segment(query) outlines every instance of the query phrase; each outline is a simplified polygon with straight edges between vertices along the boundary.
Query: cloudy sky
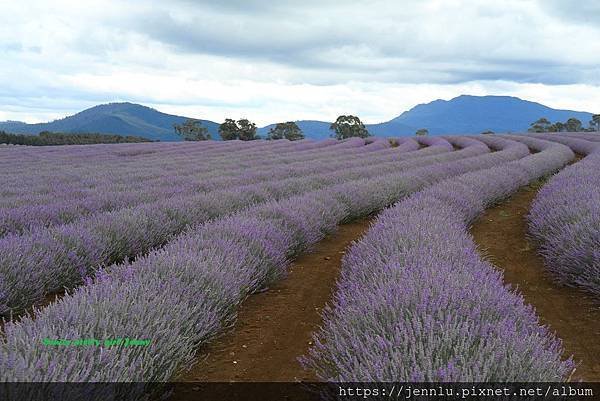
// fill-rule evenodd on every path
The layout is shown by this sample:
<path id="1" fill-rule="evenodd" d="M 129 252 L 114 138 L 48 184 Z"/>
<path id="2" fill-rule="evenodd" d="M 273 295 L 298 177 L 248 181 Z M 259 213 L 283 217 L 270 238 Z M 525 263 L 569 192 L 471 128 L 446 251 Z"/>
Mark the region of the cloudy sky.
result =
<path id="1" fill-rule="evenodd" d="M 66 1 L 0 0 L 0 120 L 45 121 L 65 116 L 102 102 L 127 101 L 142 103 L 166 112 L 222 122 L 225 117 L 246 117 L 260 124 L 286 120 L 307 119 L 333 120 L 338 114 L 355 113 L 368 123 L 389 120 L 414 105 L 441 98 L 446 100 L 461 94 L 483 95 L 488 94 L 513 95 L 559 108 L 596 112 L 600 111 L 600 2 L 592 0 L 567 1 L 555 0 L 460 1 L 386 0 L 292 0 L 266 1 L 259 0 L 211 1 L 173 0 L 162 2 L 135 0 Z"/>

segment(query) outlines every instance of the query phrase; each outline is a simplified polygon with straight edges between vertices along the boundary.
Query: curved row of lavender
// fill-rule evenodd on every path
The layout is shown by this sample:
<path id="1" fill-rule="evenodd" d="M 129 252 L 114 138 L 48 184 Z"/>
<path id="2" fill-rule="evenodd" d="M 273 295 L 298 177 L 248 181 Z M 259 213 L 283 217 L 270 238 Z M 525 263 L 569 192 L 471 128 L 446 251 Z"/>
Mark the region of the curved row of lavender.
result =
<path id="1" fill-rule="evenodd" d="M 288 260 L 309 247 L 341 223 L 379 210 L 405 196 L 448 177 L 501 164 L 529 154 L 527 148 L 506 140 L 503 149 L 496 152 L 416 169 L 403 173 L 388 173 L 375 178 L 353 181 L 280 201 L 272 201 L 226 218 L 206 223 L 183 235 L 163 248 L 133 262 L 114 266 L 99 273 L 94 280 L 29 318 L 5 324 L 5 337 L 0 339 L 0 381 L 167 381 L 194 361 L 196 350 L 234 322 L 238 305 L 251 293 L 266 286 L 285 274 Z M 39 345 L 44 339 L 115 338 L 126 337 L 152 340 L 148 347 L 69 347 L 55 348 Z M 87 394 L 86 400 L 103 399 L 104 395 Z M 36 389 L 47 391 L 41 383 Z"/>
<path id="2" fill-rule="evenodd" d="M 120 185 L 108 188 L 100 188 L 96 186 L 91 190 L 74 189 L 75 197 L 61 196 L 50 204 L 34 204 L 8 209 L 0 209 L 0 237 L 10 234 L 23 234 L 42 228 L 76 221 L 84 217 L 103 212 L 115 211 L 165 199 L 224 189 L 240 185 L 314 174 L 317 168 L 321 168 L 321 172 L 334 171 L 335 168 L 345 169 L 359 164 L 357 158 L 365 158 L 364 164 L 373 163 L 371 152 L 377 152 L 381 162 L 407 158 L 406 152 L 419 149 L 415 141 L 407 142 L 401 146 L 385 151 L 390 146 L 388 141 L 376 143 L 366 146 L 359 137 L 359 143 L 347 141 L 348 146 L 340 145 L 326 152 L 311 152 L 311 157 L 298 162 L 296 157 L 293 162 L 284 159 L 276 168 L 264 164 L 272 158 L 266 155 L 264 159 L 255 160 L 254 165 L 228 173 L 217 169 L 210 176 L 206 174 L 188 175 L 173 175 L 167 170 L 155 182 L 143 181 L 139 184 L 145 186 L 143 190 L 136 190 L 135 186 Z M 442 150 L 439 146 L 419 154 L 440 152 Z M 65 187 L 60 187 L 60 193 L 66 195 Z M 57 192 L 50 192 L 47 197 L 52 198 Z M 326 160 L 331 166 L 324 165 Z"/>
<path id="3" fill-rule="evenodd" d="M 575 152 L 582 156 L 586 156 L 594 152 L 599 145 L 591 141 L 579 137 L 574 135 L 567 135 L 535 133 L 533 134 L 529 134 L 528 136 L 546 140 L 563 144 L 571 148 Z"/>
<path id="4" fill-rule="evenodd" d="M 232 175 L 215 168 L 209 172 L 217 178 L 210 180 L 205 173 L 186 174 L 173 175 L 168 166 L 178 165 L 171 161 L 165 165 L 159 175 L 160 182 L 149 180 L 129 182 L 129 178 L 125 179 L 122 186 L 106 188 L 94 184 L 92 192 L 76 189 L 75 199 L 59 196 L 69 192 L 62 186 L 47 194 L 48 198 L 57 198 L 54 205 L 30 205 L 16 209 L 0 210 L 1 230 L 5 232 L 17 231 L 35 222 L 42 225 L 55 224 L 65 219 L 73 219 L 85 213 L 106 208 L 113 210 L 120 208 L 135 206 L 136 203 L 205 191 L 230 185 L 255 182 L 262 178 L 276 174 L 283 176 L 301 175 L 305 172 L 299 169 L 304 163 L 328 157 L 332 160 L 353 155 L 345 150 L 345 145 L 351 144 L 350 140 L 344 144 L 337 145 L 333 150 L 326 153 L 310 152 L 310 159 L 304 157 L 301 162 L 296 162 L 291 165 L 286 165 L 287 160 L 282 160 L 277 169 L 265 168 L 264 164 L 272 158 L 268 153 L 264 159 L 258 160 L 256 165 L 247 166 L 239 168 Z M 104 179 L 110 179 L 113 173 L 104 172 L 99 168 Z M 143 191 L 136 190 L 136 185 L 147 186 Z M 126 171 L 133 169 L 139 170 L 141 166 L 130 166 Z M 124 175 L 114 173 L 116 178 L 123 179 Z M 363 144 L 363 140 L 359 139 L 359 146 Z M 74 184 L 70 184 L 73 189 L 78 187 Z M 179 169 L 188 170 L 183 165 Z M 196 157 L 196 153 L 188 156 Z M 235 183 L 232 177 L 237 177 Z M 77 210 L 82 206 L 84 210 Z M 236 159 L 233 155 L 229 158 Z M 163 156 L 168 159 L 167 155 Z"/>
<path id="5" fill-rule="evenodd" d="M 259 151 L 267 152 L 271 149 L 282 151 L 289 150 L 292 145 L 288 143 L 267 144 L 253 143 L 247 146 L 242 144 L 224 145 L 218 147 L 196 143 L 184 146 L 155 146 L 151 147 L 125 146 L 111 150 L 91 145 L 54 152 L 43 149 L 36 150 L 18 148 L 13 150 L 3 150 L 4 157 L 0 166 L 8 168 L 15 166 L 15 171 L 9 176 L 1 176 L 2 184 L 10 183 L 21 178 L 26 178 L 30 175 L 26 168 L 29 165 L 49 168 L 40 171 L 40 177 L 51 179 L 53 184 L 69 181 L 73 179 L 78 179 L 85 183 L 85 174 L 76 174 L 71 177 L 63 177 L 62 174 L 71 171 L 101 175 L 101 171 L 94 171 L 94 166 L 101 166 L 108 169 L 145 164 L 149 168 L 150 172 L 130 172 L 134 174 L 147 174 L 152 173 L 152 162 L 163 163 L 172 158 L 183 162 L 189 155 L 199 155 L 204 156 L 199 161 L 223 158 L 228 153 L 237 155 L 242 160 L 251 159 Z M 54 172 L 58 172 L 60 176 L 55 176 Z M 33 181 L 34 187 L 39 181 Z"/>
<path id="6" fill-rule="evenodd" d="M 600 135 L 592 133 L 561 133 L 560 136 L 565 136 L 572 137 L 578 139 L 582 139 L 593 142 L 600 142 Z"/>
<path id="7" fill-rule="evenodd" d="M 40 162 L 36 159 L 23 158 L 23 153 L 8 152 L 6 160 L 12 155 L 17 159 L 5 167 L 16 167 L 10 175 L 1 177 L 3 185 L 5 180 L 17 182 L 23 178 L 31 178 L 26 167 L 33 165 L 40 169 L 40 178 L 32 183 L 44 186 L 44 179 L 53 180 L 52 185 L 79 180 L 78 185 L 88 182 L 88 175 L 108 183 L 121 180 L 128 184 L 133 178 L 144 179 L 152 179 L 155 174 L 163 174 L 165 170 L 176 173 L 184 174 L 190 167 L 204 168 L 214 166 L 222 170 L 229 168 L 243 168 L 257 159 L 271 157 L 264 163 L 273 164 L 284 162 L 286 158 L 295 157 L 300 160 L 321 150 L 327 151 L 333 147 L 337 150 L 343 148 L 364 145 L 364 140 L 356 137 L 341 141 L 331 140 L 312 143 L 283 141 L 268 142 L 264 141 L 253 141 L 247 144 L 240 141 L 229 146 L 191 143 L 184 145 L 158 147 L 144 150 L 125 145 L 121 148 L 110 151 L 95 148 L 89 144 L 90 149 L 75 149 L 60 152 L 28 151 L 31 155 L 49 155 Z M 109 173 L 118 172 L 118 176 L 110 178 L 105 176 L 105 168 Z M 68 174 L 74 170 L 75 174 Z"/>
<path id="8" fill-rule="evenodd" d="M 87 159 L 64 160 L 57 156 L 41 164 L 33 161 L 26 165 L 15 163 L 4 170 L 8 173 L 0 179 L 2 187 L 2 209 L 23 206 L 40 206 L 69 200 L 93 197 L 109 192 L 126 192 L 130 189 L 144 193 L 159 186 L 168 192 L 170 185 L 169 179 L 181 185 L 199 176 L 206 178 L 217 176 L 235 175 L 250 168 L 265 168 L 297 162 L 308 161 L 329 154 L 334 157 L 343 150 L 364 146 L 364 141 L 358 137 L 351 140 L 341 141 L 337 144 L 313 150 L 302 150 L 301 143 L 292 148 L 273 145 L 269 146 L 233 149 L 228 153 L 221 150 L 193 145 L 172 150 L 146 152 L 141 155 L 122 157 L 131 154 L 122 150 L 115 156 L 114 152 L 107 154 L 89 154 Z M 72 155 L 78 155 L 77 150 L 73 150 Z"/>
<path id="9" fill-rule="evenodd" d="M 24 147 L 3 150 L 3 157 L 0 161 L 0 168 L 9 168 L 13 166 L 25 168 L 32 164 L 42 167 L 52 167 L 61 172 L 72 169 L 89 168 L 90 159 L 96 165 L 101 165 L 122 167 L 139 163 L 141 159 L 148 161 L 147 167 L 151 169 L 154 162 L 161 164 L 166 163 L 172 158 L 184 159 L 191 154 L 203 155 L 206 159 L 217 159 L 227 155 L 237 155 L 236 162 L 251 161 L 253 157 L 262 152 L 271 153 L 276 157 L 285 152 L 292 152 L 313 151 L 332 146 L 342 146 L 346 141 L 327 140 L 318 142 L 306 141 L 294 141 L 281 140 L 276 142 L 260 141 L 246 142 L 242 141 L 178 143 L 144 144 L 121 144 L 115 147 L 111 145 L 91 145 L 64 147 L 54 147 L 50 149 L 31 149 Z M 52 171 L 40 171 L 40 175 L 60 179 L 60 177 L 53 177 Z M 70 165 L 66 168 L 60 164 L 56 165 L 58 160 Z M 13 178 L 12 174 L 1 179 Z M 26 169 L 22 174 L 27 175 Z M 88 170 L 93 173 L 92 169 Z"/>
<path id="10" fill-rule="evenodd" d="M 117 187 L 144 189 L 144 184 L 150 184 L 164 176 L 182 176 L 202 174 L 225 174 L 231 170 L 238 170 L 251 167 L 257 159 L 267 159 L 263 161 L 265 166 L 285 163 L 288 158 L 295 158 L 300 161 L 312 157 L 313 153 L 333 147 L 337 150 L 347 147 L 360 146 L 354 141 L 341 141 L 325 142 L 328 146 L 306 147 L 310 144 L 276 141 L 277 143 L 256 144 L 252 143 L 245 147 L 240 144 L 233 146 L 212 147 L 194 144 L 186 146 L 159 148 L 145 152 L 123 149 L 106 153 L 99 149 L 94 153 L 87 150 L 73 149 L 60 155 L 49 156 L 41 162 L 25 158 L 8 165 L 4 170 L 11 173 L 0 177 L 0 194 L 3 200 L 2 207 L 9 207 L 9 201 L 18 205 L 42 203 L 48 200 L 47 193 L 52 193 L 60 198 L 66 198 L 73 193 L 76 195 L 94 189 L 101 191 Z M 23 156 L 22 152 L 13 152 L 5 151 L 7 157 L 15 153 L 14 157 Z M 47 154 L 42 149 L 30 154 Z M 80 153 L 85 153 L 87 157 L 81 158 Z M 363 146 L 365 141 L 359 140 Z"/>
<path id="11" fill-rule="evenodd" d="M 78 285 L 99 266 L 115 263 L 143 254 L 166 243 L 187 228 L 263 202 L 280 199 L 353 180 L 376 177 L 382 174 L 459 159 L 488 152 L 487 147 L 481 144 L 455 152 L 448 152 L 453 146 L 448 142 L 440 138 L 436 145 L 413 153 L 424 156 L 417 159 L 409 152 L 403 161 L 401 153 L 395 156 L 396 161 L 381 163 L 376 151 L 369 153 L 372 159 L 364 158 L 354 160 L 358 167 L 332 172 L 320 173 L 318 164 L 314 174 L 303 177 L 234 187 L 205 194 L 179 197 L 140 206 L 135 208 L 93 215 L 70 224 L 52 227 L 23 236 L 8 235 L 0 240 L 0 316 L 16 313 L 44 299 L 45 295 Z M 330 162 L 323 161 L 322 167 Z M 441 154 L 435 148 L 443 149 Z"/>
<path id="12" fill-rule="evenodd" d="M 418 144 L 413 140 L 386 152 L 381 152 L 385 147 L 375 145 L 363 146 L 355 144 L 351 147 L 340 145 L 325 153 L 312 152 L 311 159 L 304 157 L 302 161 L 281 160 L 276 168 L 264 165 L 264 160 L 255 161 L 256 165 L 232 171 L 211 170 L 211 174 L 186 175 L 176 174 L 166 171 L 154 180 L 140 181 L 145 186 L 143 190 L 129 187 L 126 183 L 101 190 L 97 187 L 89 191 L 78 189 L 73 189 L 74 196 L 69 197 L 66 191 L 61 191 L 61 196 L 54 199 L 52 204 L 36 204 L 8 209 L 0 209 L 0 236 L 12 233 L 21 234 L 42 227 L 48 227 L 62 223 L 70 223 L 89 215 L 102 212 L 114 211 L 176 196 L 189 195 L 221 189 L 236 185 L 255 183 L 270 180 L 304 176 L 313 172 L 312 162 L 320 162 L 322 158 L 331 161 L 347 161 L 339 164 L 340 168 L 352 167 L 362 160 L 365 165 L 372 163 L 367 153 L 378 151 L 378 155 L 389 156 L 380 160 L 382 161 L 406 157 L 401 153 L 419 149 Z M 53 192 L 48 194 L 49 199 L 57 193 Z M 439 148 L 434 150 L 430 149 L 433 153 L 440 152 Z"/>
<path id="13" fill-rule="evenodd" d="M 212 218 L 219 217 L 251 205 L 273 199 L 280 199 L 296 194 L 349 180 L 375 176 L 388 171 L 399 171 L 403 169 L 436 163 L 482 153 L 488 150 L 481 147 L 472 147 L 452 154 L 424 157 L 416 160 L 416 156 L 447 151 L 451 146 L 448 142 L 440 140 L 437 151 L 434 147 L 403 156 L 399 154 L 393 157 L 400 162 L 378 163 L 383 159 L 372 153 L 372 167 L 360 167 L 333 173 L 319 173 L 326 165 L 317 164 L 313 175 L 257 185 L 245 185 L 210 193 L 158 202 L 133 209 L 93 216 L 76 223 L 36 232 L 26 236 L 9 236 L 0 240 L 0 268 L 3 272 L 3 279 L 0 283 L 0 312 L 5 314 L 22 309 L 43 298 L 45 294 L 57 291 L 64 287 L 70 288 L 80 283 L 82 278 L 93 272 L 94 266 L 119 262 L 129 256 L 139 255 L 165 243 L 173 236 L 190 226 Z"/>
<path id="14" fill-rule="evenodd" d="M 333 302 L 324 310 L 324 325 L 314 338 L 314 346 L 302 360 L 324 380 L 352 382 L 373 381 L 458 381 L 558 381 L 567 379 L 574 366 L 572 359 L 562 360 L 561 343 L 539 321 L 532 307 L 525 304 L 521 296 L 503 284 L 502 274 L 478 255 L 476 246 L 467 226 L 488 207 L 532 180 L 558 169 L 574 157 L 568 147 L 529 138 L 521 139 L 529 146 L 542 152 L 506 164 L 449 179 L 415 194 L 383 212 L 362 239 L 353 245 L 343 260 L 342 271 Z M 481 139 L 493 142 L 500 138 Z"/>
<path id="15" fill-rule="evenodd" d="M 116 172 L 122 174 L 114 178 L 128 182 L 131 178 L 150 179 L 156 174 L 161 174 L 165 171 L 184 174 L 188 168 L 194 165 L 204 168 L 208 162 L 215 162 L 220 169 L 238 167 L 238 163 L 244 165 L 271 154 L 275 159 L 286 157 L 303 157 L 313 152 L 326 151 L 334 147 L 338 149 L 349 145 L 351 141 L 339 141 L 312 149 L 306 149 L 305 145 L 287 141 L 283 143 L 252 143 L 245 146 L 238 144 L 217 147 L 192 143 L 175 147 L 157 147 L 143 151 L 134 147 L 128 146 L 110 151 L 96 148 L 88 149 L 74 149 L 57 154 L 40 151 L 36 152 L 28 151 L 32 155 L 40 155 L 38 159 L 25 158 L 9 163 L 6 167 L 16 166 L 10 177 L 2 177 L 2 183 L 28 178 L 30 174 L 26 167 L 31 165 L 49 170 L 39 171 L 42 177 L 53 180 L 52 185 L 77 180 L 79 184 L 87 182 L 87 174 L 104 182 L 113 182 L 103 175 L 104 168 L 111 173 Z M 6 152 L 6 161 L 11 161 L 9 157 L 22 158 L 23 154 L 15 152 Z M 43 187 L 42 178 L 32 183 L 35 188 L 38 184 Z M 67 174 L 71 171 L 76 172 L 70 177 L 63 177 L 62 172 Z M 57 176 L 53 172 L 52 168 L 61 174 Z M 184 167 L 184 171 L 178 171 L 180 167 Z M 351 142 L 356 145 L 356 141 Z"/>
<path id="16" fill-rule="evenodd" d="M 572 137 L 547 135 L 548 139 L 561 142 L 569 146 L 575 151 L 586 156 L 580 161 L 566 168 L 554 176 L 541 188 L 533 202 L 528 217 L 529 231 L 536 240 L 547 269 L 555 280 L 562 284 L 583 289 L 595 297 L 600 298 L 600 144 Z"/>
<path id="17" fill-rule="evenodd" d="M 148 176 L 148 161 L 144 159 L 138 164 L 133 163 L 116 168 L 111 163 L 109 172 L 96 160 L 92 161 L 95 175 L 90 176 L 88 171 L 78 172 L 70 170 L 66 175 L 55 173 L 54 177 L 75 177 L 71 182 L 58 184 L 37 176 L 36 172 L 43 168 L 55 171 L 53 167 L 42 167 L 32 164 L 25 168 L 25 176 L 13 177 L 21 168 L 14 166 L 6 172 L 16 182 L 12 185 L 5 184 L 11 193 L 9 198 L 4 190 L 4 202 L 14 202 L 13 207 L 0 208 L 0 233 L 19 232 L 32 229 L 34 225 L 49 225 L 72 221 L 78 217 L 100 211 L 108 211 L 131 206 L 152 200 L 161 199 L 184 193 L 194 193 L 218 186 L 220 180 L 226 180 L 232 177 L 256 179 L 255 174 L 268 175 L 274 171 L 273 166 L 277 165 L 282 174 L 284 169 L 299 174 L 298 169 L 316 159 L 329 155 L 332 160 L 382 149 L 385 145 L 390 146 L 386 140 L 369 146 L 364 146 L 364 140 L 356 137 L 317 151 L 288 153 L 284 156 L 274 157 L 272 152 L 260 152 L 261 157 L 256 156 L 251 163 L 238 164 L 227 170 L 214 165 L 214 160 L 207 164 L 206 159 L 201 162 L 196 160 L 200 155 L 196 153 L 184 152 L 185 158 L 178 154 L 176 160 L 172 160 L 168 154 L 162 155 L 164 163 L 151 162 L 153 176 Z M 394 153 L 417 147 L 416 142 L 412 141 L 394 149 Z M 36 179 L 40 183 L 43 194 L 34 195 Z M 239 160 L 228 154 L 225 160 Z M 194 164 L 189 166 L 181 161 L 190 161 Z M 145 172 L 143 177 L 138 176 L 137 172 Z M 85 177 L 85 182 L 75 179 Z M 85 167 L 89 168 L 90 162 Z"/>
<path id="18" fill-rule="evenodd" d="M 280 158 L 293 156 L 304 157 L 325 148 L 335 146 L 337 150 L 348 145 L 349 141 L 337 141 L 339 142 L 306 150 L 306 144 L 263 144 L 259 146 L 255 144 L 214 147 L 194 143 L 184 146 L 170 147 L 166 143 L 164 148 L 160 147 L 140 152 L 125 145 L 123 149 L 119 149 L 108 152 L 104 149 L 73 149 L 68 152 L 64 151 L 60 154 L 49 153 L 42 161 L 28 158 L 8 164 L 6 168 L 11 174 L 0 177 L 2 185 L 1 194 L 5 196 L 13 195 L 25 195 L 38 190 L 45 191 L 49 185 L 65 185 L 66 190 L 71 183 L 75 188 L 90 185 L 121 183 L 130 184 L 134 179 L 151 180 L 156 177 L 160 177 L 167 172 L 174 174 L 197 174 L 193 167 L 204 170 L 214 164 L 222 170 L 229 168 L 242 168 L 256 159 L 271 155 L 274 160 L 266 163 L 276 163 Z M 3 158 L 8 160 L 10 156 L 23 157 L 23 152 L 3 152 Z M 19 180 L 29 179 L 31 184 L 28 189 L 19 187 Z M 39 170 L 39 178 L 31 177 L 29 166 Z M 35 152 L 29 150 L 30 155 L 43 155 L 47 153 L 42 150 Z M 9 184 L 16 184 L 17 188 L 11 188 Z"/>

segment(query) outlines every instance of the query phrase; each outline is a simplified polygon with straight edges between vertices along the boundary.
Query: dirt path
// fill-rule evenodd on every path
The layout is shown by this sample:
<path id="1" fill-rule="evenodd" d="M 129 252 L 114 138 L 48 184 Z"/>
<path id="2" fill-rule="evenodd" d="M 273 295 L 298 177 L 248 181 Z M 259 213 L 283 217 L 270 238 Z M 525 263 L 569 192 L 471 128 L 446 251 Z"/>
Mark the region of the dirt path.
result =
<path id="1" fill-rule="evenodd" d="M 313 252 L 302 255 L 290 265 L 289 275 L 267 291 L 251 296 L 242 304 L 233 330 L 211 344 L 202 354 L 208 354 L 208 358 L 197 365 L 188 373 L 178 379 L 177 382 L 272 382 L 317 381 L 316 376 L 302 368 L 297 358 L 306 353 L 310 345 L 312 333 L 318 329 L 322 321 L 321 316 L 322 309 L 331 298 L 339 271 L 343 254 L 352 241 L 358 239 L 368 229 L 369 220 L 357 222 L 340 226 L 337 232 L 316 244 Z M 184 399 L 186 391 L 192 391 L 190 386 L 181 386 L 170 400 Z"/>
<path id="2" fill-rule="evenodd" d="M 546 276 L 542 260 L 536 253 L 536 248 L 526 239 L 527 227 L 525 218 L 537 191 L 534 187 L 526 187 L 502 204 L 487 211 L 472 227 L 471 231 L 483 254 L 488 255 L 489 260 L 504 271 L 505 282 L 517 287 L 527 302 L 535 307 L 542 323 L 548 325 L 562 339 L 567 355 L 574 355 L 576 361 L 580 362 L 573 379 L 600 382 L 600 307 L 596 304 L 584 293 L 574 289 L 559 286 Z"/>

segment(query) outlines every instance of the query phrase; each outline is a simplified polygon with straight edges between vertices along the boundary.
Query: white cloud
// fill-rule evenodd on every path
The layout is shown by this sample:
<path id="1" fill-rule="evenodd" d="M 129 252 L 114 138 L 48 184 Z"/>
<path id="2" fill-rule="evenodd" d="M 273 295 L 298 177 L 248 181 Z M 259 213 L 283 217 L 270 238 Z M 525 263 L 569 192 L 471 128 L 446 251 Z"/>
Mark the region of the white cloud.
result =
<path id="1" fill-rule="evenodd" d="M 61 117 L 101 102 L 125 100 L 151 105 L 164 111 L 220 121 L 227 117 L 247 117 L 261 124 L 290 119 L 332 119 L 340 113 L 356 113 L 368 122 L 386 121 L 418 103 L 465 94 L 492 94 L 517 96 L 555 107 L 592 111 L 600 106 L 600 23 L 596 5 L 586 2 L 572 14 L 567 2 L 510 0 L 497 4 L 474 1 L 363 1 L 348 3 L 326 0 L 267 2 L 257 1 L 196 2 L 177 1 L 160 4 L 138 0 L 120 1 L 0 1 L 0 119 L 16 119 L 34 122 Z"/>

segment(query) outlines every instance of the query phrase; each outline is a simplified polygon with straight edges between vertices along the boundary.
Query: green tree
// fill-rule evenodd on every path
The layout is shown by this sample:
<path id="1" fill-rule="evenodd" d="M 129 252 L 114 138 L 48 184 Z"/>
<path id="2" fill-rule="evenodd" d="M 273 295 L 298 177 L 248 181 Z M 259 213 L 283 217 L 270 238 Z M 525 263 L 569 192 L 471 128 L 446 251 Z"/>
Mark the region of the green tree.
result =
<path id="1" fill-rule="evenodd" d="M 487 131 L 484 131 L 480 134 L 484 135 L 488 135 L 495 134 L 494 132 L 490 130 L 485 130 Z"/>
<path id="2" fill-rule="evenodd" d="M 176 133 L 183 138 L 184 141 L 197 141 L 210 140 L 211 138 L 206 127 L 203 127 L 201 121 L 193 119 L 187 119 L 181 124 L 174 124 L 174 128 Z"/>
<path id="3" fill-rule="evenodd" d="M 553 124 L 552 124 L 549 129 L 549 132 L 561 132 L 565 130 L 565 124 L 561 122 L 557 122 Z"/>
<path id="4" fill-rule="evenodd" d="M 565 126 L 567 132 L 579 132 L 583 130 L 583 127 L 581 121 L 575 118 L 569 118 L 566 123 Z"/>
<path id="5" fill-rule="evenodd" d="M 538 133 L 545 132 L 549 132 L 552 124 L 551 123 L 547 118 L 543 117 L 536 121 L 531 124 L 529 129 L 527 130 L 530 132 L 534 132 Z"/>
<path id="6" fill-rule="evenodd" d="M 246 119 L 239 119 L 237 123 L 239 135 L 239 139 L 245 141 L 259 139 L 256 133 L 256 129 L 257 129 L 255 124 Z"/>
<path id="7" fill-rule="evenodd" d="M 337 139 L 344 139 L 352 137 L 358 137 L 365 138 L 370 136 L 369 132 L 361 121 L 357 116 L 349 115 L 339 115 L 335 122 L 330 125 L 330 130 L 334 131 L 330 136 Z"/>
<path id="8" fill-rule="evenodd" d="M 304 139 L 304 135 L 302 131 L 295 122 L 289 122 L 281 123 L 277 123 L 276 126 L 271 128 L 268 133 L 267 139 L 271 140 L 282 139 L 287 139 L 291 141 Z"/>
<path id="9" fill-rule="evenodd" d="M 250 140 L 259 139 L 259 138 L 256 134 L 256 125 L 248 120 L 246 119 L 241 119 L 237 121 L 228 118 L 219 127 L 219 134 L 223 140 L 233 140 L 237 139 L 246 141 Z"/>
<path id="10" fill-rule="evenodd" d="M 238 127 L 235 120 L 227 118 L 219 127 L 219 134 L 223 140 L 232 140 L 239 139 L 239 134 Z"/>
<path id="11" fill-rule="evenodd" d="M 420 136 L 425 136 L 429 134 L 428 130 L 424 128 L 421 128 L 415 132 L 415 135 Z"/>

